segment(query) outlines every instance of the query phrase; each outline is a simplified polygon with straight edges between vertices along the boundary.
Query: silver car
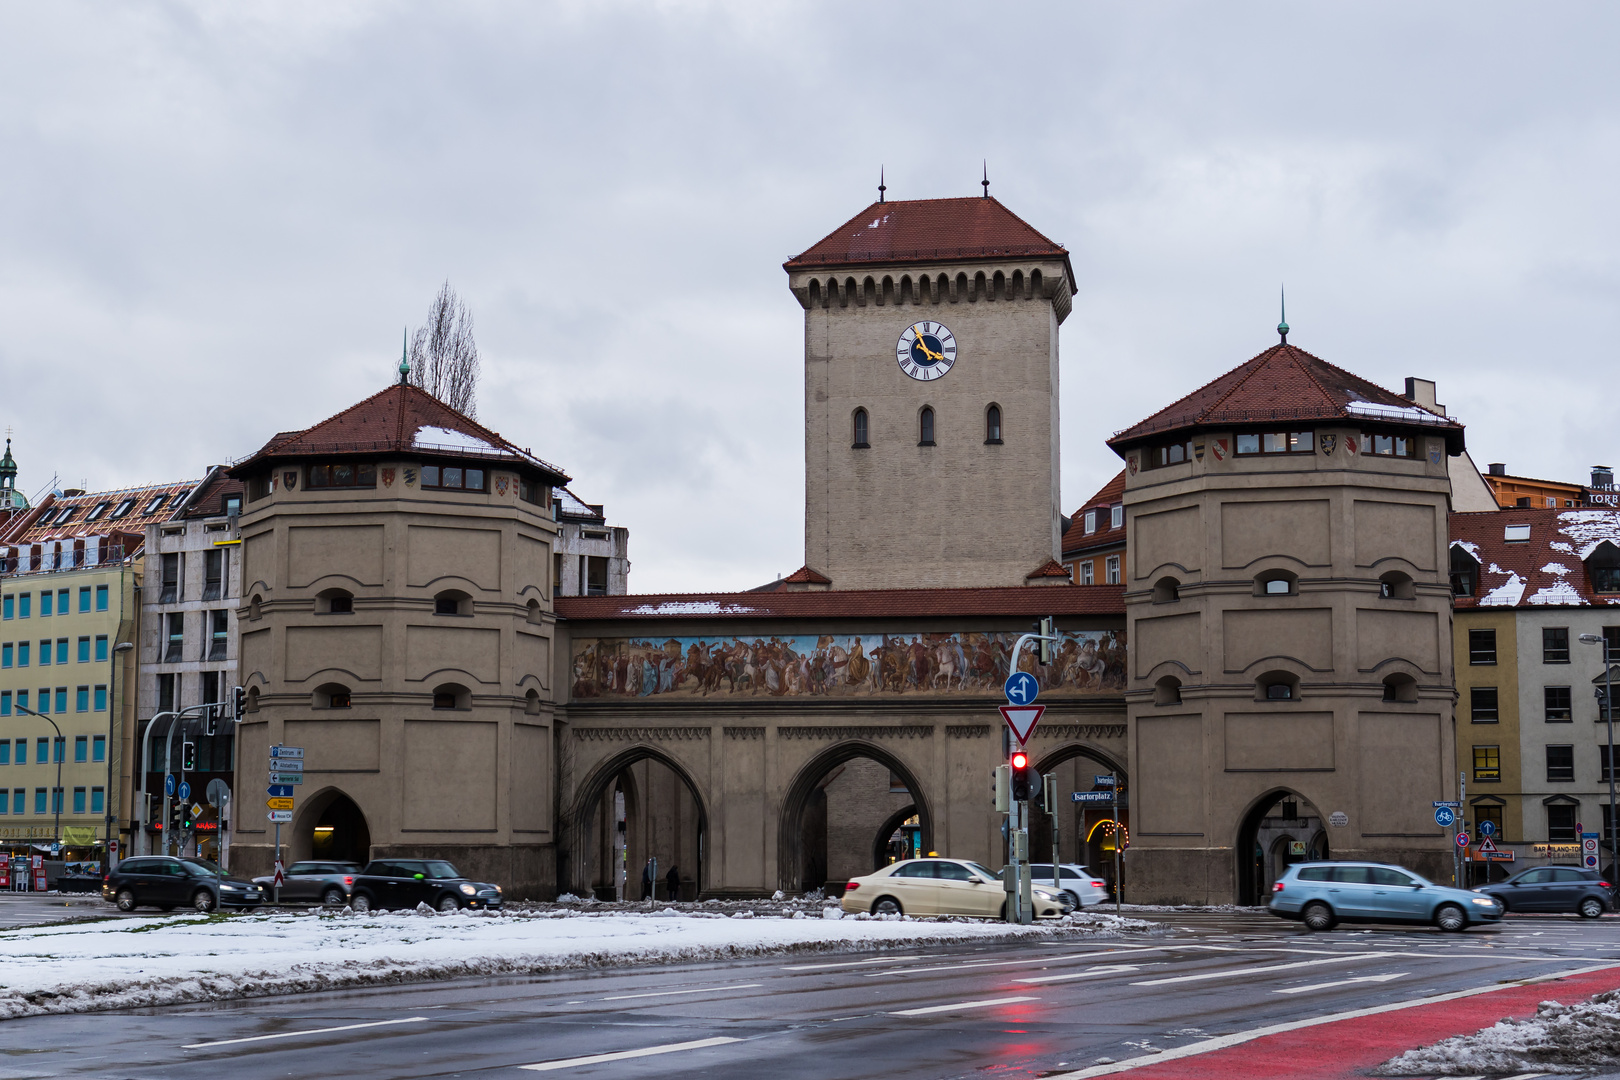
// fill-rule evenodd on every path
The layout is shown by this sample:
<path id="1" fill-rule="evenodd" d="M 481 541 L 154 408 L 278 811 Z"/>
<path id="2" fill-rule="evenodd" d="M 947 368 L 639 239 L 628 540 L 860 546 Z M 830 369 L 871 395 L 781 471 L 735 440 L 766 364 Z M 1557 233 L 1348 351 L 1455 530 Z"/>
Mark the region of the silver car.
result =
<path id="1" fill-rule="evenodd" d="M 1353 862 L 1319 862 L 1292 865 L 1275 884 L 1267 908 L 1273 915 L 1302 922 L 1309 931 L 1329 930 L 1338 922 L 1424 923 L 1434 925 L 1447 932 L 1461 931 L 1471 924 L 1500 921 L 1504 909 L 1497 900 L 1477 892 L 1437 885 L 1403 868 L 1384 864 Z"/>
<path id="2" fill-rule="evenodd" d="M 279 896 L 281 902 L 316 902 L 331 906 L 343 905 L 349 902 L 355 877 L 361 866 L 352 862 L 312 861 L 295 862 L 286 869 Z M 261 887 L 267 900 L 274 895 L 274 875 L 253 878 L 254 882 Z"/>

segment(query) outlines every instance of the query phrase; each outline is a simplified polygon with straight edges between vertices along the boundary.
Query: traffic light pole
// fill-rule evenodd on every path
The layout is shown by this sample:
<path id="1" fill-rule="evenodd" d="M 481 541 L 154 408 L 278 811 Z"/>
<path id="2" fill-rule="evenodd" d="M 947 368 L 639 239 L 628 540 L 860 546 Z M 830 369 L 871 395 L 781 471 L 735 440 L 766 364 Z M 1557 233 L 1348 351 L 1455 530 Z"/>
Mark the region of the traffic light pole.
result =
<path id="1" fill-rule="evenodd" d="M 208 709 L 223 707 L 223 703 L 211 703 L 158 713 L 152 719 L 151 724 L 155 724 L 159 719 L 169 718 L 170 722 L 166 740 L 164 763 L 164 769 L 166 778 L 173 773 L 173 738 L 176 728 L 191 716 Z M 165 855 L 170 854 L 170 836 L 173 831 L 169 825 L 170 797 L 167 781 L 164 786 L 164 793 L 161 818 L 163 851 Z M 182 769 L 180 780 L 176 783 L 183 782 L 184 773 Z"/>

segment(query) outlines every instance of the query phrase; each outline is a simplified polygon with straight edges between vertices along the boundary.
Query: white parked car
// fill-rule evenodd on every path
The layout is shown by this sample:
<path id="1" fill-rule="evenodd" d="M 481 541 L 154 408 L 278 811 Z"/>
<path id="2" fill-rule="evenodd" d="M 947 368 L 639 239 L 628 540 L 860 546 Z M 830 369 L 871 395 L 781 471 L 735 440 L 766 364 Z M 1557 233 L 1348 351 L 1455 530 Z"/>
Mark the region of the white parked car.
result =
<path id="1" fill-rule="evenodd" d="M 847 884 L 840 904 L 848 913 L 905 914 L 918 916 L 953 915 L 1005 918 L 1006 893 L 999 875 L 974 861 L 936 858 L 903 860 L 864 876 L 853 878 Z M 1032 893 L 1036 917 L 1062 917 L 1075 907 L 1062 892 L 1036 882 Z"/>
<path id="2" fill-rule="evenodd" d="M 1091 874 L 1084 865 L 1072 864 L 1059 864 L 1059 888 L 1068 898 L 1073 907 L 1080 908 L 1100 903 L 1109 898 L 1109 891 L 1106 881 Z M 1052 864 L 1031 864 L 1031 871 L 1034 884 L 1052 888 Z"/>

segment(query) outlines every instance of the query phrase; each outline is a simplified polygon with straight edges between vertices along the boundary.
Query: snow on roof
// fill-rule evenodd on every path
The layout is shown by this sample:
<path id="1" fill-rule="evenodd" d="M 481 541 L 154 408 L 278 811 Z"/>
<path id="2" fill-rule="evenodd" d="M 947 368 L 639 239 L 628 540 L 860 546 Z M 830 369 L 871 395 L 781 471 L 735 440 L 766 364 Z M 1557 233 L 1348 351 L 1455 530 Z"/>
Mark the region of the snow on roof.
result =
<path id="1" fill-rule="evenodd" d="M 1509 572 L 1507 581 L 1482 597 L 1479 602 L 1481 606 L 1517 606 L 1522 599 L 1526 583 L 1518 574 Z M 1500 574 L 1504 572 L 1493 563 L 1490 568 L 1491 573 Z"/>
<path id="2" fill-rule="evenodd" d="M 1587 601 L 1572 585 L 1560 579 L 1556 584 L 1542 588 L 1530 596 L 1526 602 L 1533 605 L 1574 606 L 1587 606 Z"/>
<path id="3" fill-rule="evenodd" d="M 584 517 L 596 517 L 596 512 L 590 505 L 586 504 L 565 487 L 553 487 L 553 498 L 558 504 L 559 512 L 568 515 Z"/>
<path id="4" fill-rule="evenodd" d="M 1345 404 L 1345 413 L 1380 419 L 1386 419 L 1425 423 L 1445 422 L 1443 418 L 1425 409 L 1416 407 L 1396 406 L 1367 401 L 1352 400 Z"/>
<path id="5" fill-rule="evenodd" d="M 666 601 L 656 604 L 643 604 L 625 613 L 633 615 L 704 615 L 727 614 L 747 614 L 756 611 L 752 607 L 731 603 L 723 603 L 716 601 Z"/>
<path id="6" fill-rule="evenodd" d="M 440 449 L 469 450 L 487 453 L 497 453 L 502 452 L 487 441 L 467 433 L 448 428 L 436 426 L 422 426 L 416 430 L 412 446 L 421 449 Z"/>
<path id="7" fill-rule="evenodd" d="M 1620 514 L 1608 509 L 1564 511 L 1558 514 L 1559 531 L 1576 545 L 1578 555 L 1584 562 L 1602 542 L 1607 541 L 1620 547 Z"/>
<path id="8" fill-rule="evenodd" d="M 1466 551 L 1477 562 L 1483 562 L 1480 552 L 1479 546 L 1475 543 L 1464 540 L 1452 540 L 1450 546 L 1453 547 L 1459 547 Z"/>
<path id="9" fill-rule="evenodd" d="M 1569 568 L 1560 563 L 1554 562 L 1550 562 L 1540 568 L 1541 572 L 1555 575 L 1561 578 L 1571 573 Z"/>

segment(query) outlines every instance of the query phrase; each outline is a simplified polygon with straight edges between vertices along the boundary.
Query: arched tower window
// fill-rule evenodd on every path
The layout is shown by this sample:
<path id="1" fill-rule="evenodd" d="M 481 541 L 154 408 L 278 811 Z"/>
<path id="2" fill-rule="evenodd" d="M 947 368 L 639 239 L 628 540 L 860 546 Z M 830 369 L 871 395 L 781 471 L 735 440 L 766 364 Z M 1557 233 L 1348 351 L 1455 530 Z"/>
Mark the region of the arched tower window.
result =
<path id="1" fill-rule="evenodd" d="M 863 408 L 857 408 L 853 415 L 853 448 L 869 448 L 869 417 L 867 411 Z"/>
<path id="2" fill-rule="evenodd" d="M 921 411 L 919 419 L 919 446 L 935 446 L 935 417 L 934 410 L 926 405 Z"/>
<path id="3" fill-rule="evenodd" d="M 986 433 L 985 440 L 986 444 L 1002 444 L 1003 440 L 1002 429 L 1002 413 L 999 405 L 993 403 L 986 408 Z"/>

